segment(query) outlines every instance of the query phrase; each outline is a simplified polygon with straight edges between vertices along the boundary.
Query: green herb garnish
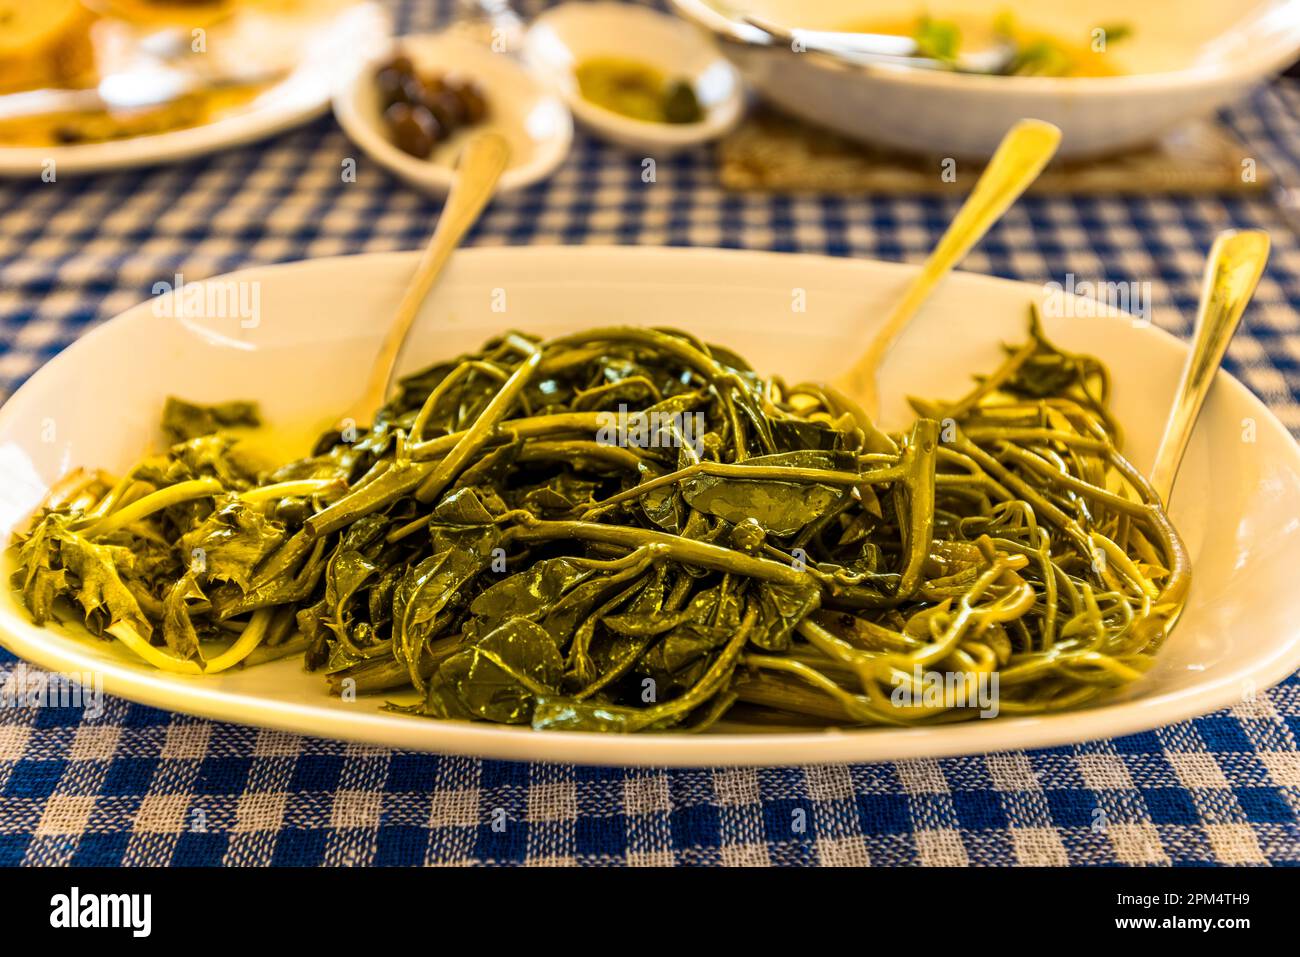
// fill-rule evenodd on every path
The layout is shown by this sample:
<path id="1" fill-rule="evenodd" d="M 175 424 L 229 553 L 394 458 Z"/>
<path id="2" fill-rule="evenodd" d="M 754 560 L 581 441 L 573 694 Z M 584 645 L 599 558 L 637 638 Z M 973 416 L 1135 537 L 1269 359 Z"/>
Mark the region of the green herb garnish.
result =
<path id="1" fill-rule="evenodd" d="M 1133 29 L 1130 25 L 1122 23 L 1113 23 L 1100 27 L 1107 43 L 1119 42 L 1132 36 Z"/>
<path id="2" fill-rule="evenodd" d="M 954 22 L 934 19 L 928 16 L 923 16 L 918 19 L 913 38 L 917 45 L 919 55 L 951 64 L 955 63 L 961 41 L 961 30 Z"/>

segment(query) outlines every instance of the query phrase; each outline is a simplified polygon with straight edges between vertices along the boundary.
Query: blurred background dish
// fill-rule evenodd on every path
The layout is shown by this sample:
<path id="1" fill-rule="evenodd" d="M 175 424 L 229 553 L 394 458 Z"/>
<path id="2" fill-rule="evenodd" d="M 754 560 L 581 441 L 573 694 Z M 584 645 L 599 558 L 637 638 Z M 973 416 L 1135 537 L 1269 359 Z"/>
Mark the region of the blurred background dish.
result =
<path id="1" fill-rule="evenodd" d="M 458 33 L 403 36 L 389 48 L 352 66 L 336 86 L 333 102 L 336 117 L 348 136 L 370 157 L 403 180 L 431 196 L 444 196 L 453 181 L 455 162 L 469 135 L 480 130 L 494 131 L 507 138 L 512 159 L 498 184 L 498 193 L 519 189 L 551 174 L 567 156 L 573 137 L 572 117 L 562 100 L 509 56 Z M 393 61 L 407 59 L 412 69 L 403 77 Z"/>
<path id="2" fill-rule="evenodd" d="M 0 95 L 44 86 L 55 87 L 83 85 L 94 80 L 94 53 L 90 38 L 90 27 L 96 17 L 76 0 L 46 0 L 37 4 L 27 0 L 0 0 Z"/>
<path id="3" fill-rule="evenodd" d="M 745 99 L 740 74 L 699 31 L 689 25 L 645 7 L 616 3 L 567 3 L 546 11 L 532 24 L 525 37 L 523 55 L 526 63 L 561 93 L 580 122 L 598 136 L 625 148 L 662 155 L 714 140 L 733 129 L 743 115 Z"/>
<path id="4" fill-rule="evenodd" d="M 677 13 L 709 30 L 752 85 L 778 107 L 855 138 L 896 148 L 948 156 L 987 158 L 1009 125 L 1026 115 L 1050 121 L 1063 129 L 1062 157 L 1073 158 L 1100 155 L 1148 143 L 1172 129 L 1236 99 L 1294 61 L 1300 49 L 1300 0 L 1248 0 L 1235 4 L 1188 4 L 1175 0 L 1134 4 L 1116 0 L 1062 0 L 1049 6 L 1029 0 L 946 0 L 922 5 L 912 0 L 882 0 L 864 17 L 862 4 L 839 0 L 669 0 Z M 801 51 L 742 19 L 747 16 L 788 29 L 910 34 L 923 40 L 929 56 L 951 54 L 954 32 L 970 46 L 988 45 L 1009 23 L 1015 40 L 1014 75 L 977 75 L 949 69 L 923 69 L 885 57 L 870 61 L 818 52 L 809 44 Z"/>
<path id="5" fill-rule="evenodd" d="M 383 43 L 390 32 L 387 17 L 377 4 L 334 0 L 196 0 L 192 4 L 165 0 L 44 0 L 39 4 L 0 1 L 0 176 L 32 176 L 53 169 L 58 175 L 171 162 L 250 142 L 305 122 L 327 107 L 331 81 L 341 66 Z"/>

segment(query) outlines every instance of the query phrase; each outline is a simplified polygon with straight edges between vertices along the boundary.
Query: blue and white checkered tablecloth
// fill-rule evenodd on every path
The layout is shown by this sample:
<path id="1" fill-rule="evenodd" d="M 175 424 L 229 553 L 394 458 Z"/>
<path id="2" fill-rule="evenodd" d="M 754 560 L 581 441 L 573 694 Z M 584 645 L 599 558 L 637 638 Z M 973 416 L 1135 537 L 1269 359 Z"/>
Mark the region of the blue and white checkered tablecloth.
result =
<path id="1" fill-rule="evenodd" d="M 0 709 L 0 865 L 560 863 L 601 864 L 1300 864 L 1300 680 L 1296 676 L 1234 709 L 1143 734 L 1050 750 L 892 763 L 737 770 L 653 771 L 496 762 L 367 748 L 193 719 L 110 698 L 97 718 L 72 708 Z M 362 159 L 356 184 L 340 183 L 340 162 L 357 153 L 329 117 L 269 142 L 173 167 L 57 181 L 0 183 L 0 397 L 88 328 L 146 297 L 152 284 L 180 272 L 197 279 L 253 264 L 419 246 L 438 209 Z M 660 161 L 656 184 L 643 184 L 638 160 L 579 135 L 572 157 L 551 181 L 496 202 L 468 240 L 471 244 L 598 243 L 740 247 L 920 261 L 955 211 L 953 200 L 926 198 L 799 198 L 727 194 L 718 187 L 706 152 Z M 1229 226 L 1264 227 L 1274 235 L 1274 254 L 1245 327 L 1230 347 L 1228 365 L 1296 434 L 1300 428 L 1300 240 L 1268 198 L 1032 198 L 1021 202 L 967 259 L 968 269 L 1037 282 L 1074 274 L 1154 282 L 1157 323 L 1188 333 L 1205 255 L 1216 232 Z M 1300 185 L 1300 90 L 1275 85 L 1226 115 L 1259 163 L 1288 183 Z M 409 3 L 394 10 L 404 32 L 431 27 L 449 5 Z M 0 651 L 0 670 L 19 666 Z"/>

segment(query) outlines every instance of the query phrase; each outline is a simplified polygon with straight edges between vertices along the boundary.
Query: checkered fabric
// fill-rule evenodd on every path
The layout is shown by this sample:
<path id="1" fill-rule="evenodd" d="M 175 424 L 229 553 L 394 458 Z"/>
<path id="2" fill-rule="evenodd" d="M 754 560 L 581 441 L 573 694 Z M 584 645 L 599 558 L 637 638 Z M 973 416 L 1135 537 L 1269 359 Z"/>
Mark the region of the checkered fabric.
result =
<path id="1" fill-rule="evenodd" d="M 93 719 L 74 708 L 0 709 L 0 864 L 877 864 L 1300 864 L 1300 680 L 1294 677 L 1238 708 L 1140 735 L 1049 750 L 879 764 L 730 770 L 652 771 L 509 763 L 372 749 L 192 719 L 113 699 Z M 254 264 L 417 246 L 425 239 L 438 208 L 360 158 L 357 183 L 340 183 L 341 160 L 358 154 L 330 118 L 264 143 L 173 167 L 58 181 L 0 183 L 0 396 L 92 325 L 145 298 L 153 282 L 176 274 L 199 278 Z M 469 238 L 471 244 L 600 243 L 744 247 L 919 262 L 956 210 L 954 201 L 934 198 L 794 198 L 722 193 L 703 150 L 660 161 L 655 185 L 642 184 L 638 159 L 579 135 L 569 162 L 548 182 L 496 202 Z M 1184 336 L 1190 329 L 1205 254 L 1216 232 L 1231 226 L 1268 228 L 1276 247 L 1245 328 L 1232 343 L 1227 364 L 1294 432 L 1300 432 L 1300 240 L 1271 197 L 1246 198 L 1032 199 L 1020 202 L 967 259 L 967 269 L 1038 282 L 1075 275 L 1153 281 L 1157 322 Z M 1277 85 L 1225 115 L 1263 168 L 1300 187 L 1300 89 Z M 426 30 L 450 14 L 449 4 L 411 3 L 394 8 L 402 31 Z M 18 666 L 0 651 L 0 669 Z"/>

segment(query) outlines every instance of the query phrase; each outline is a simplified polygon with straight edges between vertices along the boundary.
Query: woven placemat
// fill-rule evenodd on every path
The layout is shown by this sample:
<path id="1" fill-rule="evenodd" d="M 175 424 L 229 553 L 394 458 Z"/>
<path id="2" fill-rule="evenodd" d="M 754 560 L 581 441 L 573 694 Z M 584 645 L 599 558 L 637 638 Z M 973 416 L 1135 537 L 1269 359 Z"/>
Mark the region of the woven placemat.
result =
<path id="1" fill-rule="evenodd" d="M 941 158 L 910 155 L 859 143 L 764 107 L 755 113 L 717 146 L 716 157 L 721 182 L 727 189 L 745 191 L 900 194 L 966 192 L 970 181 L 965 175 L 945 177 Z M 1247 148 L 1221 123 L 1203 120 L 1179 129 L 1158 143 L 1144 149 L 1100 159 L 1052 164 L 1030 189 L 1036 194 L 1144 194 L 1246 193 L 1268 188 L 1273 183 L 1270 174 L 1250 157 Z"/>

